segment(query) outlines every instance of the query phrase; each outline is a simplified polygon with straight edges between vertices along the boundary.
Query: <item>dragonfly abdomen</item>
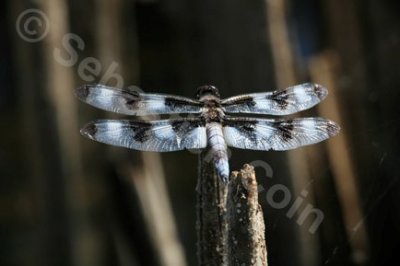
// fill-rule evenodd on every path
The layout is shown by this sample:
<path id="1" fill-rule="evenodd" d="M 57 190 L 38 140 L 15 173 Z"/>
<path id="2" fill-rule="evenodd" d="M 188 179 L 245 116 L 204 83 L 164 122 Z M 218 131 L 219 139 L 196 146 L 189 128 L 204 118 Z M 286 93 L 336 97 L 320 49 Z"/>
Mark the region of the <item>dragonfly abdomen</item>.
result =
<path id="1" fill-rule="evenodd" d="M 222 128 L 220 123 L 214 123 L 214 122 L 207 125 L 207 133 L 208 143 L 210 147 L 215 167 L 218 174 L 226 183 L 229 179 L 229 165 L 228 160 L 227 147 L 223 135 Z"/>

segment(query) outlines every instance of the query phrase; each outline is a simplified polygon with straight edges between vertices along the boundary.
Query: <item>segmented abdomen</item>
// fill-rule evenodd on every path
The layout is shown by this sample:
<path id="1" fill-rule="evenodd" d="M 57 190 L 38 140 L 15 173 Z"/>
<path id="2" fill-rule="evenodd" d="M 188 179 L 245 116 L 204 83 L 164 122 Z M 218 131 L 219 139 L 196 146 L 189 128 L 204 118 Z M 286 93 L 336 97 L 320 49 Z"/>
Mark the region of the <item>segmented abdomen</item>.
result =
<path id="1" fill-rule="evenodd" d="M 229 167 L 227 151 L 227 147 L 224 139 L 221 125 L 217 123 L 210 123 L 207 127 L 207 131 L 208 143 L 211 149 L 212 154 L 216 170 L 218 174 L 223 180 L 223 181 L 227 182 L 229 178 Z"/>

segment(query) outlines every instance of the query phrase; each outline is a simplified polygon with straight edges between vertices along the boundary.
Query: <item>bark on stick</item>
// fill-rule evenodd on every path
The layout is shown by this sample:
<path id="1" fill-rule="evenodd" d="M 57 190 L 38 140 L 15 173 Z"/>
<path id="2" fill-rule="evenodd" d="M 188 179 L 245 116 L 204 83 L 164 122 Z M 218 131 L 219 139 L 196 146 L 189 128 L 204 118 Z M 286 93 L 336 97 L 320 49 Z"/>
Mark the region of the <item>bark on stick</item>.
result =
<path id="1" fill-rule="evenodd" d="M 228 223 L 227 238 L 227 261 L 228 265 L 248 265 L 267 266 L 267 255 L 265 239 L 265 227 L 262 209 L 258 202 L 258 190 L 254 168 L 247 164 L 238 172 L 233 172 L 229 185 L 227 197 L 227 219 Z"/>
<path id="2" fill-rule="evenodd" d="M 199 175 L 197 187 L 197 211 L 198 257 L 199 265 L 252 265 L 267 266 L 267 254 L 264 234 L 265 228 L 262 211 L 258 201 L 258 197 L 257 184 L 254 169 L 251 165 L 245 165 L 240 172 L 233 172 L 232 178 L 227 186 L 216 173 L 209 150 L 200 153 L 199 171 Z"/>
<path id="3" fill-rule="evenodd" d="M 222 183 L 221 179 L 216 173 L 212 159 L 212 155 L 209 150 L 205 150 L 200 154 L 199 169 L 199 174 L 197 186 L 197 233 L 198 237 L 197 250 L 199 265 L 226 265 L 225 261 L 226 255 L 225 241 L 227 225 L 226 220 L 226 202 L 227 186 Z"/>

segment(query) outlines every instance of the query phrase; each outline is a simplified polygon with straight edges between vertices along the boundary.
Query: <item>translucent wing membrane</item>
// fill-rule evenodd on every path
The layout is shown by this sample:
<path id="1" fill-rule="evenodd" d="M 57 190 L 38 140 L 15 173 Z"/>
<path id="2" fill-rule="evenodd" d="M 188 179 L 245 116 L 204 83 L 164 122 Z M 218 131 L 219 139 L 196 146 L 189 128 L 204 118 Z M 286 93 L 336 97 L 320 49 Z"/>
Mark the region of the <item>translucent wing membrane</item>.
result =
<path id="1" fill-rule="evenodd" d="M 200 113 L 201 109 L 201 104 L 197 101 L 187 98 L 178 96 L 159 94 L 153 94 L 143 93 L 127 89 L 120 89 L 99 84 L 95 84 L 91 85 L 85 85 L 76 89 L 75 93 L 80 100 L 101 109 L 127 115 L 136 115 L 163 114 L 186 113 Z"/>
<path id="2" fill-rule="evenodd" d="M 280 115 L 286 115 L 291 114 L 308 109 L 314 106 L 324 99 L 328 94 L 327 89 L 317 84 L 307 83 L 277 91 L 262 93 L 247 94 L 236 96 L 222 100 L 223 110 L 228 113 L 252 113 L 257 114 Z"/>
<path id="3" fill-rule="evenodd" d="M 101 120 L 89 123 L 85 127 L 81 129 L 81 134 L 93 140 L 107 144 L 117 146 L 138 150 L 147 151 L 164 152 L 188 149 L 198 149 L 205 148 L 207 144 L 206 130 L 204 124 L 201 120 L 193 119 L 181 119 L 177 120 L 140 121 L 120 120 Z"/>
<path id="4" fill-rule="evenodd" d="M 340 129 L 337 124 L 329 120 L 321 118 L 300 118 L 289 120 L 260 119 L 250 118 L 226 118 L 223 127 L 224 137 L 228 146 L 244 149 L 257 150 L 288 150 L 303 146 L 320 142 L 338 134 Z"/>

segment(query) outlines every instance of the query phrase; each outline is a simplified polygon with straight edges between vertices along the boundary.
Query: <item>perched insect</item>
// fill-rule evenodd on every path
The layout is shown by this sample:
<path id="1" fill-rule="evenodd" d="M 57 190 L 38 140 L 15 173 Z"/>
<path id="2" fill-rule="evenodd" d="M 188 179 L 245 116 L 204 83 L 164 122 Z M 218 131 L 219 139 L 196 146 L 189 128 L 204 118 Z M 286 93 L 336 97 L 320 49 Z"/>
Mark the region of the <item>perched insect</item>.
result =
<path id="1" fill-rule="evenodd" d="M 143 93 L 127 89 L 119 89 L 102 85 L 85 85 L 76 89 L 75 93 L 80 100 L 101 109 L 127 115 L 140 116 L 158 114 L 189 114 L 188 118 L 171 119 L 151 121 L 119 120 L 99 120 L 89 123 L 80 130 L 83 135 L 93 140 L 111 145 L 144 151 L 167 152 L 188 149 L 199 149 L 210 148 L 217 173 L 226 182 L 229 178 L 229 168 L 227 152 L 227 146 L 241 149 L 260 150 L 289 150 L 302 146 L 317 143 L 338 134 L 340 127 L 335 123 L 327 119 L 314 117 L 310 118 L 280 119 L 232 116 L 227 114 L 289 115 L 313 107 L 327 96 L 327 89 L 317 84 L 307 83 L 277 91 L 239 95 L 225 99 L 220 99 L 220 95 L 216 87 L 210 85 L 202 86 L 197 89 L 196 100 L 179 96 L 161 94 Z"/>

